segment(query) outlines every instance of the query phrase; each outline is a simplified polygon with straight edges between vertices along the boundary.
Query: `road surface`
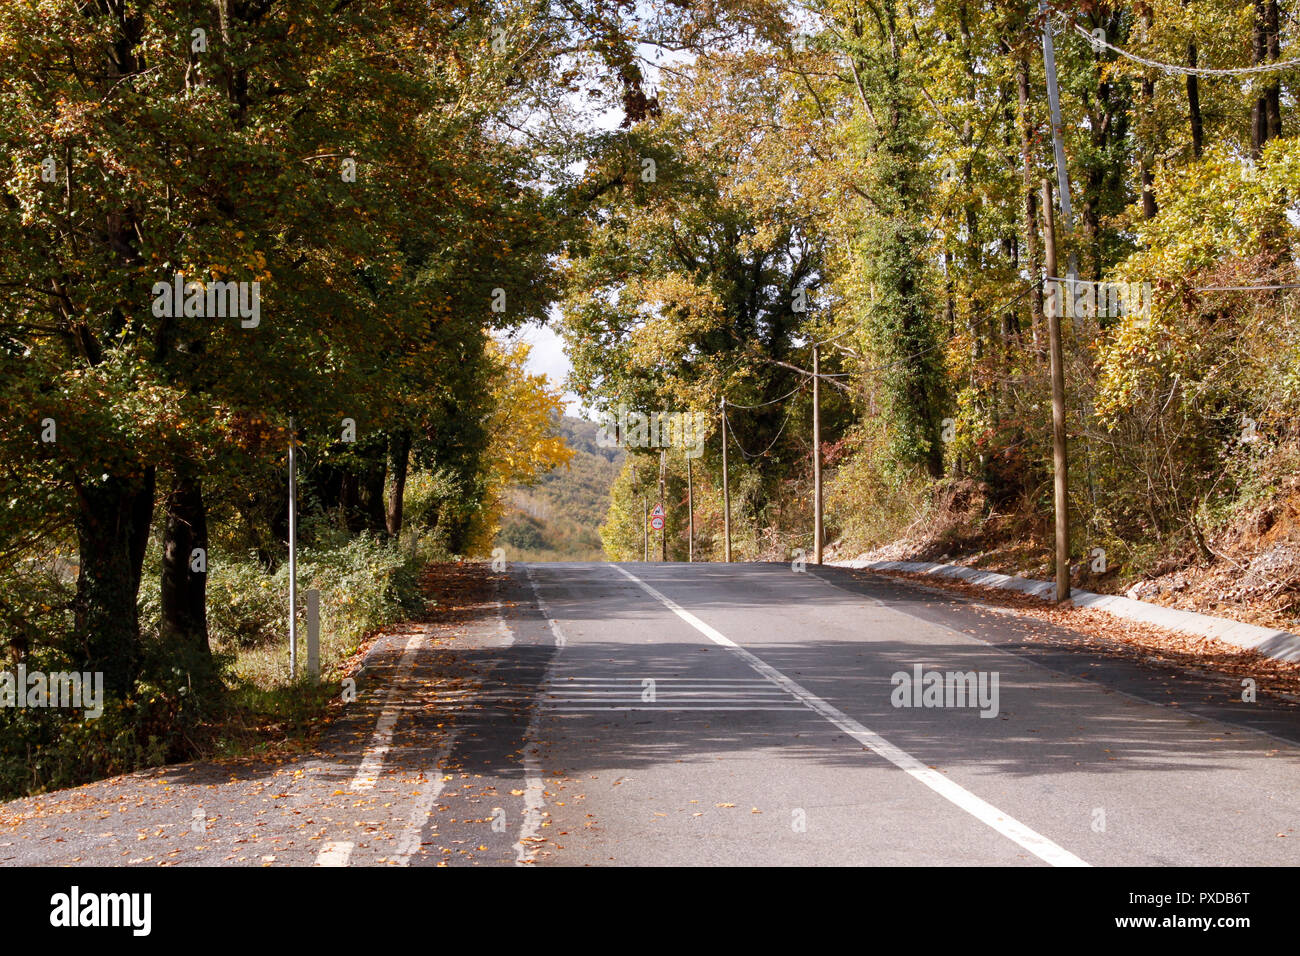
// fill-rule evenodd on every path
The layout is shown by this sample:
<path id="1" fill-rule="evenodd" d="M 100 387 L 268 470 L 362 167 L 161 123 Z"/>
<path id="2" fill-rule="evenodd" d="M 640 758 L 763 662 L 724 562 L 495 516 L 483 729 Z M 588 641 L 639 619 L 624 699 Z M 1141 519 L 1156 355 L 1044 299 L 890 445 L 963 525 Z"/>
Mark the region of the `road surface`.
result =
<path id="1" fill-rule="evenodd" d="M 414 626 L 388 636 L 373 652 L 373 674 L 315 754 L 279 763 L 191 764 L 131 776 L 0 807 L 0 862 L 56 864 L 360 865 L 1093 865 L 1294 865 L 1300 858 L 1300 717 L 1287 701 L 1241 702 L 1239 683 L 1102 654 L 1043 624 L 954 595 L 859 572 L 779 564 L 517 564 L 497 577 L 495 597 L 454 628 Z M 897 686 L 919 671 L 944 683 L 937 698 Z M 958 686 L 986 691 L 983 701 L 944 696 Z"/>

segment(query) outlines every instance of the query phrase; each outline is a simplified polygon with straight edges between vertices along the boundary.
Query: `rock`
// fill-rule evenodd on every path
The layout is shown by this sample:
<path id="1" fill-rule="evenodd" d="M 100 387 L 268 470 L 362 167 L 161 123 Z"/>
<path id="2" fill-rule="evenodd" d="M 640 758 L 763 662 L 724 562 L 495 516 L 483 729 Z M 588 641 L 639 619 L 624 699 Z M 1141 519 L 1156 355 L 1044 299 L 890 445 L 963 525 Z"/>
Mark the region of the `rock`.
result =
<path id="1" fill-rule="evenodd" d="M 1132 586 L 1125 592 L 1125 596 L 1134 600 L 1144 600 L 1150 597 L 1154 597 L 1160 593 L 1161 589 L 1160 585 L 1156 582 L 1152 581 L 1139 581 Z"/>

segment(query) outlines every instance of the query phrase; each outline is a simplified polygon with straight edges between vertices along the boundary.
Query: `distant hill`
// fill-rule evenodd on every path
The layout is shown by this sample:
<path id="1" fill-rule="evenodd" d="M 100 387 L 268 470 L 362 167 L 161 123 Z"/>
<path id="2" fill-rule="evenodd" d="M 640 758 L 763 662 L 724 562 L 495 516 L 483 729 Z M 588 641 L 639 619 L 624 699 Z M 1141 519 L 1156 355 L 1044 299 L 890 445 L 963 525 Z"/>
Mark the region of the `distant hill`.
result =
<path id="1" fill-rule="evenodd" d="M 624 451 L 618 448 L 602 448 L 597 443 L 598 426 L 583 419 L 567 416 L 559 423 L 565 442 L 576 451 L 568 468 L 560 467 L 549 473 L 533 486 L 512 488 L 507 494 L 507 508 L 496 544 L 506 549 L 507 559 L 540 561 L 605 560 L 598 529 L 609 507 L 611 487 L 622 466 Z"/>

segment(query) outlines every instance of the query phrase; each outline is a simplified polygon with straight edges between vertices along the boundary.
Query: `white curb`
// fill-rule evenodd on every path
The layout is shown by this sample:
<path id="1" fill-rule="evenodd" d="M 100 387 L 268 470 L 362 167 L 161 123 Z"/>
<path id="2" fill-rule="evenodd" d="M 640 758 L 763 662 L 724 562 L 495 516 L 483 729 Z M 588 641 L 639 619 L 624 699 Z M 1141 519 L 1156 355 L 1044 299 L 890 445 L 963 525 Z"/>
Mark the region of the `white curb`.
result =
<path id="1" fill-rule="evenodd" d="M 1300 635 L 1184 610 L 1164 607 L 1118 595 L 1105 595 L 1072 589 L 1070 601 L 1077 606 L 1107 612 L 1117 617 L 1149 624 L 1186 634 L 1212 637 L 1275 659 L 1289 662 L 1300 661 Z M 911 562 L 850 560 L 827 563 L 837 566 L 878 571 L 892 571 L 918 573 L 965 580 L 971 583 L 1006 590 L 1014 590 L 1051 601 L 1055 591 L 1053 583 L 958 566 L 925 562 Z"/>

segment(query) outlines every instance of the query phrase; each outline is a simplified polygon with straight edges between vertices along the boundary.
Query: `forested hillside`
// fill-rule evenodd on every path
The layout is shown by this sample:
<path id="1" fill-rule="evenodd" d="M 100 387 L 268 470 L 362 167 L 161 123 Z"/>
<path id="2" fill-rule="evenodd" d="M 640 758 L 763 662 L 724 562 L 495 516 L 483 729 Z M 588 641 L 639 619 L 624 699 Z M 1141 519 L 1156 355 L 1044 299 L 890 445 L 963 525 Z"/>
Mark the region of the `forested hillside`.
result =
<path id="1" fill-rule="evenodd" d="M 603 560 L 604 556 L 598 529 L 609 508 L 612 485 L 621 468 L 625 453 L 617 447 L 603 447 L 598 442 L 598 428 L 592 422 L 566 415 L 559 423 L 558 432 L 573 453 L 567 464 L 551 469 L 531 484 L 512 487 L 507 494 L 507 507 L 496 543 L 510 560 L 565 560 L 580 561 Z"/>

